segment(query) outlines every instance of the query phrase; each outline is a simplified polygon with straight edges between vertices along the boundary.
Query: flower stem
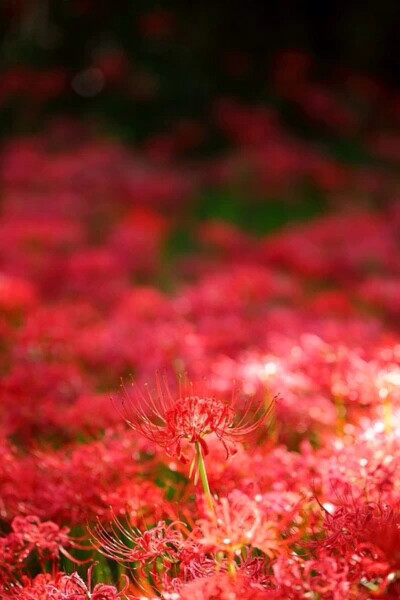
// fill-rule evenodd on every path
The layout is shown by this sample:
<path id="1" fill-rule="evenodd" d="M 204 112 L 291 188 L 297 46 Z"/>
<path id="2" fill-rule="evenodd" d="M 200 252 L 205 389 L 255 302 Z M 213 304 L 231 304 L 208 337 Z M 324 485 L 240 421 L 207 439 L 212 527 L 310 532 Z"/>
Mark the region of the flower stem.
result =
<path id="1" fill-rule="evenodd" d="M 232 555 L 228 557 L 228 562 L 227 569 L 229 576 L 234 578 L 236 575 L 236 564 L 233 555 Z"/>
<path id="2" fill-rule="evenodd" d="M 200 478 L 208 507 L 212 514 L 214 518 L 216 517 L 215 513 L 214 502 L 211 493 L 209 485 L 208 479 L 201 447 L 199 442 L 195 442 L 195 447 L 197 463 L 197 467 Z"/>

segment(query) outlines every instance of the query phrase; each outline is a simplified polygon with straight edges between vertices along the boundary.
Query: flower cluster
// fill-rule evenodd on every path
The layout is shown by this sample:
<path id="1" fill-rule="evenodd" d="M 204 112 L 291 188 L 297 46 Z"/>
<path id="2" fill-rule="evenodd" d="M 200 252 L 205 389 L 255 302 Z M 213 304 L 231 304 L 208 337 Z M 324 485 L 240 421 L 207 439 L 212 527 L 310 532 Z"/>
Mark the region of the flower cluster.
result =
<path id="1" fill-rule="evenodd" d="M 70 537 L 68 528 L 59 526 L 51 521 L 42 522 L 37 516 L 24 517 L 20 516 L 14 518 L 11 523 L 11 532 L 0 538 L 0 582 L 4 583 L 21 571 L 24 562 L 35 552 L 40 562 L 44 567 L 46 560 L 50 560 L 55 567 L 61 555 L 74 560 L 67 549 L 71 548 L 80 548 L 79 544 Z"/>
<path id="2" fill-rule="evenodd" d="M 400 133 L 393 117 L 391 144 L 384 133 L 372 131 L 358 142 L 371 152 L 368 166 L 349 165 L 289 131 L 276 107 L 246 106 L 225 98 L 215 104 L 211 119 L 231 145 L 219 158 L 189 164 L 151 161 L 151 139 L 141 155 L 111 141 L 92 139 L 78 123 L 66 137 L 56 128 L 5 142 L 0 169 L 1 197 L 0 234 L 0 600 L 189 600 L 205 599 L 342 600 L 399 599 L 400 593 L 400 334 L 398 324 L 400 291 L 399 176 L 393 166 Z M 328 136 L 334 129 L 349 137 L 358 127 L 358 116 L 346 99 L 358 96 L 354 81 L 342 96 L 313 80 L 306 56 L 285 53 L 278 60 L 272 85 L 285 101 Z M 213 219 L 196 220 L 198 207 L 191 198 L 214 191 L 216 198 L 234 187 L 249 194 L 249 214 L 272 213 L 273 198 L 281 198 L 280 214 L 296 214 L 305 188 L 321 199 L 321 215 L 291 224 L 257 236 L 225 220 L 216 209 Z M 153 40 L 175 26 L 162 14 L 142 21 L 142 29 Z"/>

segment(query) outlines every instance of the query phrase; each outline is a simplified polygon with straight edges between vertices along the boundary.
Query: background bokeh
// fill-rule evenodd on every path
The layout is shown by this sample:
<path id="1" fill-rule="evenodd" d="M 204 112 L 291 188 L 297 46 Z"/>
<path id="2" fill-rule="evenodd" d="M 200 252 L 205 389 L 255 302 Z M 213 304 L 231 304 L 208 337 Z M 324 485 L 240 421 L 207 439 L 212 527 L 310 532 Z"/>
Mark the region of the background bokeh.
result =
<path id="1" fill-rule="evenodd" d="M 400 110 L 398 34 L 400 22 L 398 0 L 323 3 L 311 1 L 151 2 L 111 0 L 2 0 L 0 14 L 0 599 L 9 600 L 153 599 L 322 600 L 398 600 L 400 592 Z M 195 383 L 181 386 L 183 373 Z"/>
<path id="2" fill-rule="evenodd" d="M 396 0 L 353 2 L 335 1 L 327 5 L 314 1 L 284 0 L 280 2 L 243 1 L 190 3 L 184 2 L 135 2 L 123 0 L 113 3 L 102 0 L 3 0 L 1 7 L 2 128 L 12 130 L 38 126 L 38 114 L 63 110 L 71 114 L 83 114 L 96 120 L 130 141 L 138 141 L 151 134 L 171 128 L 179 118 L 207 118 L 211 104 L 216 97 L 228 95 L 254 102 L 272 101 L 274 97 L 271 80 L 278 53 L 285 49 L 299 50 L 312 56 L 314 75 L 323 81 L 338 80 L 353 71 L 372 76 L 389 85 L 398 84 L 400 64 L 397 48 L 400 14 Z"/>
<path id="3" fill-rule="evenodd" d="M 400 19 L 397 0 L 354 2 L 333 2 L 326 5 L 314 1 L 250 2 L 153 2 L 70 0 L 4 0 L 1 6 L 0 107 L 0 134 L 5 141 L 9 135 L 23 136 L 45 131 L 63 145 L 96 136 L 129 144 L 140 152 L 141 159 L 157 164 L 179 164 L 196 172 L 196 185 L 189 204 L 194 218 L 222 217 L 261 233 L 296 218 L 307 218 L 337 202 L 337 193 L 332 202 L 332 191 L 341 192 L 346 164 L 368 169 L 398 159 L 398 143 L 392 138 L 399 125 L 400 97 L 397 91 L 400 61 L 396 48 Z M 303 152 L 320 156 L 320 166 L 310 166 L 293 193 L 270 182 L 294 170 L 305 170 L 297 164 Z M 371 184 L 361 202 L 380 205 L 386 201 L 386 193 L 373 194 Z M 210 173 L 209 163 L 198 163 L 232 153 L 238 158 L 219 162 Z M 247 185 L 256 171 L 271 171 L 271 177 L 256 175 L 254 185 Z M 360 194 L 346 193 L 346 203 L 358 203 Z M 251 212 L 243 207 L 253 199 Z M 228 170 L 236 172 L 236 176 L 227 177 Z"/>

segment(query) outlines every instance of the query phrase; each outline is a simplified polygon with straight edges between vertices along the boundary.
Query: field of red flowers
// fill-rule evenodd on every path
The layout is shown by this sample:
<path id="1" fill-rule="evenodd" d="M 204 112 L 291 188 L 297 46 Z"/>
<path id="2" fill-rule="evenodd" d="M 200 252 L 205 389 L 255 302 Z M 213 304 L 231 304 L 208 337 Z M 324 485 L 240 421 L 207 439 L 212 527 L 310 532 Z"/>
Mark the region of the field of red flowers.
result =
<path id="1" fill-rule="evenodd" d="M 399 599 L 400 587 L 400 97 L 377 82 L 355 75 L 328 86 L 309 79 L 303 57 L 288 53 L 276 73 L 274 102 L 269 106 L 246 105 L 224 98 L 215 103 L 211 126 L 227 142 L 218 157 L 184 159 L 180 152 L 201 140 L 203 128 L 190 121 L 137 149 L 128 149 L 111 138 L 89 135 L 81 123 L 57 120 L 39 135 L 9 138 L 2 149 L 0 237 L 0 519 L 0 598 L 20 600 L 214 599 L 335 600 Z M 291 125 L 290 114 L 303 129 Z"/>

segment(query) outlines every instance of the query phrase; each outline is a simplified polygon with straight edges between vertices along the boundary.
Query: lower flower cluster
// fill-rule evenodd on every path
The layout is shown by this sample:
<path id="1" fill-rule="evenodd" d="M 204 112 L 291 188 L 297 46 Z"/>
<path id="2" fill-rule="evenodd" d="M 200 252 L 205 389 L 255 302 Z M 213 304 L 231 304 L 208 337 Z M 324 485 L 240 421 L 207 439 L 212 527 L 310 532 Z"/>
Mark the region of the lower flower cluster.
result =
<path id="1" fill-rule="evenodd" d="M 289 133 L 275 109 L 262 110 L 222 99 L 214 113 L 233 144 L 227 155 L 201 165 L 149 164 L 115 142 L 79 138 L 80 127 L 65 141 L 55 131 L 11 140 L 4 146 L 0 170 L 0 600 L 24 600 L 395 600 L 400 598 L 400 315 L 399 176 L 395 167 L 400 141 L 380 150 L 354 121 L 359 143 L 371 152 L 368 166 L 341 164 L 322 148 Z M 212 187 L 220 195 L 240 182 L 254 192 L 248 211 L 270 208 L 267 190 L 290 212 L 298 207 L 302 190 L 325 199 L 323 215 L 257 237 L 220 218 L 199 220 L 194 196 Z M 319 104 L 316 85 L 304 81 L 298 109 L 323 122 L 337 117 L 333 93 Z M 383 122 L 395 116 L 396 98 L 380 113 Z M 296 105 L 294 88 L 284 102 Z"/>

